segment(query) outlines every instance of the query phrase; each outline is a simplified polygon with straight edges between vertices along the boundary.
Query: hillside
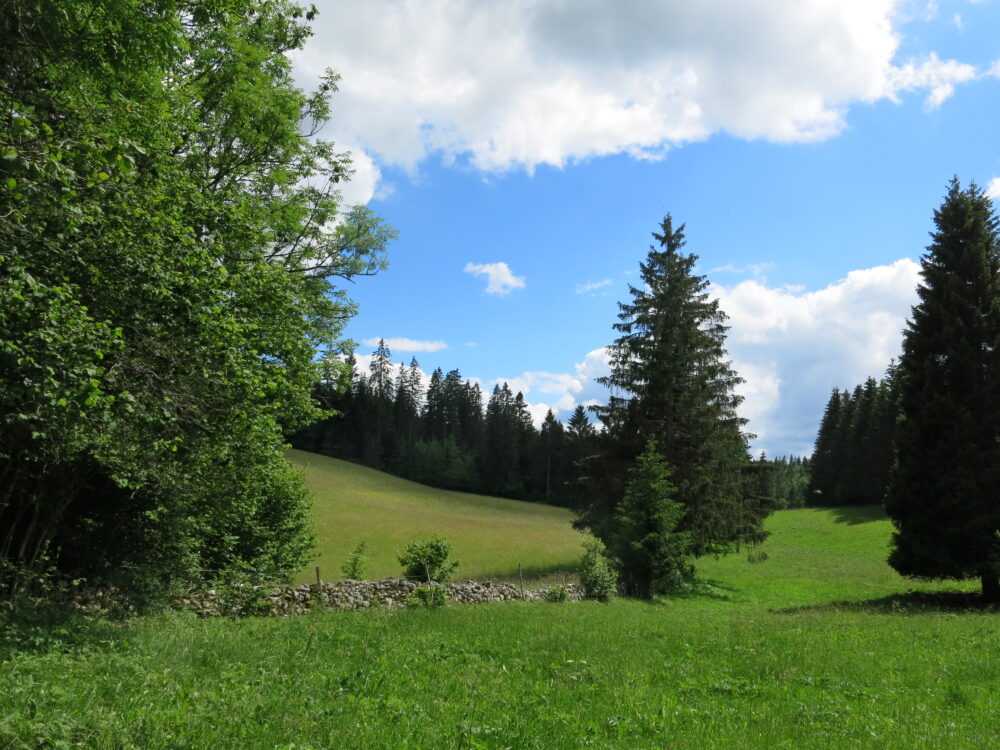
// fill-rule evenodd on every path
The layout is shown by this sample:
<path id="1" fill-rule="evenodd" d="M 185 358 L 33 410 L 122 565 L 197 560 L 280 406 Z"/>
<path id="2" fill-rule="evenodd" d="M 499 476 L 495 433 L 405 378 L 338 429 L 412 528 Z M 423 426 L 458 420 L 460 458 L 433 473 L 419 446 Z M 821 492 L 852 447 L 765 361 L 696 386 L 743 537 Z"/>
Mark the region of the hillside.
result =
<path id="1" fill-rule="evenodd" d="M 582 534 L 570 528 L 574 515 L 564 508 L 436 489 L 349 462 L 292 449 L 288 454 L 292 462 L 303 469 L 314 498 L 314 519 L 318 538 L 316 562 L 326 580 L 341 578 L 340 567 L 357 544 L 366 541 L 370 578 L 398 577 L 401 571 L 396 556 L 412 541 L 424 539 L 437 532 L 454 542 L 454 557 L 462 563 L 456 574 L 457 579 L 516 578 L 519 563 L 528 577 L 573 570 L 582 552 Z M 315 573 L 312 566 L 300 575 L 300 580 L 313 580 Z"/>

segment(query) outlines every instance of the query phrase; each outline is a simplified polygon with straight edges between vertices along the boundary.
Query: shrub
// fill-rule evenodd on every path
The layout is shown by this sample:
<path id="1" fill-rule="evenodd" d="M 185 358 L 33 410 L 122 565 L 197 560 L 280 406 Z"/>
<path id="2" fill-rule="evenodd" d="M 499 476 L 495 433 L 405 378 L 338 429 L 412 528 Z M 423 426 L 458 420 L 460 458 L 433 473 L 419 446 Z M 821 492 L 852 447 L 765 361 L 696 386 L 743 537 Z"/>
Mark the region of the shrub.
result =
<path id="1" fill-rule="evenodd" d="M 444 585 L 422 585 L 415 588 L 406 601 L 406 606 L 413 608 L 427 608 L 440 607 L 445 605 L 447 601 L 447 594 Z"/>
<path id="2" fill-rule="evenodd" d="M 361 542 L 350 555 L 346 562 L 341 566 L 341 570 L 345 578 L 359 581 L 364 580 L 368 559 L 365 554 L 366 546 L 366 542 Z"/>
<path id="3" fill-rule="evenodd" d="M 605 544 L 596 538 L 584 542 L 585 552 L 581 560 L 579 572 L 585 598 L 606 602 L 610 601 L 614 596 L 617 590 L 618 576 L 607 557 Z"/>
<path id="4" fill-rule="evenodd" d="M 451 542 L 436 535 L 427 541 L 410 543 L 398 559 L 404 570 L 404 576 L 410 580 L 442 583 L 449 578 L 452 573 L 460 564 L 456 561 L 449 561 L 451 550 Z"/>
<path id="5" fill-rule="evenodd" d="M 566 590 L 562 585 L 551 587 L 545 591 L 544 596 L 545 601 L 552 603 L 558 603 L 567 601 L 568 595 Z"/>

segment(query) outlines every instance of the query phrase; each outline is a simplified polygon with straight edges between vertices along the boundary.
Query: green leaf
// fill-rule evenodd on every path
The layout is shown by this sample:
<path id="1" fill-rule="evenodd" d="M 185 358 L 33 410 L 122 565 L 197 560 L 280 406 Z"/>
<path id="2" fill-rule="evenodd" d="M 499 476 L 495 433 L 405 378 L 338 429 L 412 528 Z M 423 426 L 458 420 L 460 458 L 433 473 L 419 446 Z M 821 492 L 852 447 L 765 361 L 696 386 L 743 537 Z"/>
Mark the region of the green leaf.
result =
<path id="1" fill-rule="evenodd" d="M 18 182 L 15 177 L 8 178 L 6 183 L 8 188 L 12 190 L 16 188 Z"/>

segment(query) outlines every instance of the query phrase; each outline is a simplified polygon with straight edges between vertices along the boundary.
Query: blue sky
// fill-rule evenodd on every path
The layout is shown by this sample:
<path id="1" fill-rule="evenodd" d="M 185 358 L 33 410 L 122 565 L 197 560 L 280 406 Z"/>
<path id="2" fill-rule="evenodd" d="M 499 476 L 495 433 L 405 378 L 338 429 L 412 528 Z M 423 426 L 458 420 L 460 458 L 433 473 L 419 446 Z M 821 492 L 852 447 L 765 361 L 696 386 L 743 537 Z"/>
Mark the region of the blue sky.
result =
<path id="1" fill-rule="evenodd" d="M 346 331 L 366 355 L 383 336 L 397 361 L 416 357 L 425 371 L 457 368 L 489 389 L 501 379 L 524 392 L 538 419 L 551 407 L 564 420 L 576 405 L 605 397 L 593 378 L 604 373 L 615 313 L 665 213 L 687 225 L 688 246 L 731 320 L 728 351 L 741 376 L 754 448 L 772 455 L 808 454 L 829 392 L 881 374 L 898 349 L 933 215 L 953 174 L 1000 193 L 1000 0 L 917 2 L 829 0 L 704 0 L 698 3 L 658 0 L 368 0 L 357 3 L 321 3 L 313 40 L 294 59 L 300 84 L 312 87 L 325 67 L 343 75 L 330 126 L 322 133 L 353 153 L 356 175 L 343 192 L 346 201 L 366 203 L 398 230 L 387 272 L 350 288 L 361 309 Z"/>

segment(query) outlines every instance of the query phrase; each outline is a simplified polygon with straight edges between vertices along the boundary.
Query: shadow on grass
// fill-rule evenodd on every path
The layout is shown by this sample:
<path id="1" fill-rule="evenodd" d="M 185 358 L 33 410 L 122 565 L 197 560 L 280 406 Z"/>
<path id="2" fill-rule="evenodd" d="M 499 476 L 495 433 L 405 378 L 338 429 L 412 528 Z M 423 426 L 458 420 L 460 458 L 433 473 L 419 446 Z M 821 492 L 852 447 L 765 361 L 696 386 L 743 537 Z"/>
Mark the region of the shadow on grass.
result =
<path id="1" fill-rule="evenodd" d="M 0 605 L 0 663 L 19 653 L 63 652 L 100 649 L 121 637 L 121 624 L 91 616 L 85 615 L 65 605 L 45 601 L 39 602 L 5 602 Z"/>
<path id="2" fill-rule="evenodd" d="M 536 583 L 540 582 L 553 583 L 561 582 L 563 578 L 569 583 L 578 581 L 578 571 L 563 564 L 556 564 L 547 566 L 526 566 L 521 569 L 520 573 L 525 583 Z M 515 568 L 489 572 L 475 577 L 479 580 L 490 580 L 496 582 L 507 582 L 518 583 L 519 577 L 519 568 Z M 459 573 L 455 580 L 461 580 L 460 568 Z"/>
<path id="3" fill-rule="evenodd" d="M 940 612 L 953 613 L 966 613 L 1000 612 L 1000 605 L 984 602 L 978 592 L 956 591 L 922 592 L 911 591 L 903 594 L 896 594 L 868 600 L 840 601 L 817 605 L 809 605 L 772 610 L 779 614 L 792 614 L 808 612 L 846 611 L 877 614 L 919 614 Z"/>
<path id="4" fill-rule="evenodd" d="M 846 506 L 823 508 L 819 509 L 828 511 L 832 515 L 835 522 L 851 525 L 858 525 L 871 522 L 884 520 L 887 518 L 881 505 L 866 505 L 864 506 Z"/>
<path id="5" fill-rule="evenodd" d="M 690 584 L 669 594 L 665 599 L 700 599 L 704 598 L 721 601 L 731 601 L 731 594 L 736 593 L 740 590 L 714 579 L 695 578 Z"/>

